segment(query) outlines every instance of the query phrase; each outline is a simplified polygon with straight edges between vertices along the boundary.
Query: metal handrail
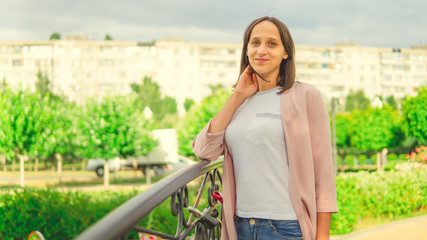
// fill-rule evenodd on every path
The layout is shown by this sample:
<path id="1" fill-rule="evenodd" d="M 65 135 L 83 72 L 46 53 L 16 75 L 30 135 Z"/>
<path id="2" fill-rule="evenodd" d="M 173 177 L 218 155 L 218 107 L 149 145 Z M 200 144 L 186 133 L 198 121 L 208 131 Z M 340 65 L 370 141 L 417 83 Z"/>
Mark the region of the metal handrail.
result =
<path id="1" fill-rule="evenodd" d="M 134 229 L 138 227 L 135 226 L 154 209 L 168 198 L 184 187 L 188 183 L 200 176 L 223 166 L 223 159 L 222 157 L 214 161 L 203 160 L 164 178 L 145 191 L 129 200 L 111 212 L 82 233 L 75 240 L 96 240 L 121 239 Z"/>

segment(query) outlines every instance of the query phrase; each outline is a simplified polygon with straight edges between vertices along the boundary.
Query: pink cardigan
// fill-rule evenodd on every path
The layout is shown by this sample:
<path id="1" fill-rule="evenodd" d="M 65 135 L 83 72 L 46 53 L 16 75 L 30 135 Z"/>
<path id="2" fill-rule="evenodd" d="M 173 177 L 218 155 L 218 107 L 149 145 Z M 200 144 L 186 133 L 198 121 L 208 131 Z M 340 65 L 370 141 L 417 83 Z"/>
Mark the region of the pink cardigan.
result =
<path id="1" fill-rule="evenodd" d="M 317 212 L 337 212 L 336 190 L 332 162 L 331 136 L 329 118 L 321 93 L 313 86 L 296 81 L 292 88 L 281 94 L 281 111 L 288 154 L 290 173 L 290 196 L 300 224 L 304 239 L 315 240 L 316 232 Z M 195 154 L 199 159 L 214 160 L 224 153 L 223 180 L 223 196 L 224 200 L 223 207 L 222 239 L 228 239 L 233 240 L 237 238 L 233 220 L 235 209 L 235 184 L 233 162 L 224 140 L 224 131 L 213 134 L 208 133 L 209 122 L 194 140 L 192 147 Z"/>

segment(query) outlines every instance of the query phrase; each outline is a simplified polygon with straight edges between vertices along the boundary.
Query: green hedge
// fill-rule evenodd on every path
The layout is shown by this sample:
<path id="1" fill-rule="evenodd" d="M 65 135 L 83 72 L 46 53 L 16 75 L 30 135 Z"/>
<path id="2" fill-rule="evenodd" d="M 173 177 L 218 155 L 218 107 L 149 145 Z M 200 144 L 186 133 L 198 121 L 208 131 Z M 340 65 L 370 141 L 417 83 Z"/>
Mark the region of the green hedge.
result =
<path id="1" fill-rule="evenodd" d="M 409 171 L 393 171 L 389 171 L 348 173 L 339 175 L 336 179 L 339 213 L 333 214 L 331 230 L 332 234 L 343 234 L 348 233 L 354 230 L 355 225 L 365 218 L 388 218 L 392 219 L 399 216 L 404 216 L 424 209 L 427 204 L 427 184 L 425 180 L 427 177 L 427 170 Z"/>
<path id="2" fill-rule="evenodd" d="M 137 194 L 137 191 L 127 192 L 96 192 L 92 193 L 78 192 L 65 192 L 52 189 L 18 188 L 11 191 L 3 191 L 0 197 L 0 239 L 12 240 L 27 239 L 30 233 L 37 230 L 41 232 L 45 238 L 50 240 L 61 239 L 72 239 L 85 229 L 128 199 Z"/>
<path id="3" fill-rule="evenodd" d="M 65 192 L 52 189 L 18 188 L 11 191 L 5 191 L 0 197 L 0 239 L 27 239 L 30 232 L 37 230 L 43 233 L 46 239 L 52 240 L 57 239 L 72 239 L 99 219 L 118 206 L 138 193 L 137 191 L 125 192 L 114 192 L 110 191 L 89 193 L 85 192 Z M 363 172 L 341 174 L 336 178 L 339 213 L 333 214 L 331 229 L 331 234 L 344 234 L 353 231 L 356 224 L 369 217 L 391 219 L 408 215 L 426 208 L 427 202 L 427 185 L 425 181 L 427 177 L 427 170 L 417 171 L 393 171 Z M 170 201 L 165 201 L 138 225 L 174 235 L 176 229 L 177 217 L 172 216 L 170 210 Z M 197 188 L 190 189 L 190 205 L 193 201 Z M 207 204 L 202 202 L 201 207 Z"/>

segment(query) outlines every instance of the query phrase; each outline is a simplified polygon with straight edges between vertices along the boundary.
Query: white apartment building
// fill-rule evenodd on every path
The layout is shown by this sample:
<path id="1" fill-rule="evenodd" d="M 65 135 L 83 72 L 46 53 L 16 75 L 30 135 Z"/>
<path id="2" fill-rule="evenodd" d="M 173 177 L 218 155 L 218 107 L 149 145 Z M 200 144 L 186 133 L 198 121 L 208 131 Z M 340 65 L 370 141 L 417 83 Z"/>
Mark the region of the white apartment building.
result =
<path id="1" fill-rule="evenodd" d="M 199 102 L 210 93 L 209 85 L 221 84 L 230 88 L 237 80 L 240 66 L 241 44 L 215 43 L 194 43 L 172 38 L 166 39 L 152 43 L 125 42 L 119 41 L 95 41 L 82 37 L 74 36 L 63 40 L 41 41 L 18 41 L 0 42 L 0 80 L 4 79 L 12 87 L 27 87 L 34 89 L 38 70 L 47 74 L 55 91 L 63 94 L 73 101 L 80 103 L 93 96 L 101 97 L 110 94 L 130 94 L 130 83 L 141 83 L 144 76 L 149 76 L 160 85 L 162 93 L 177 99 L 179 111 L 183 112 L 182 104 L 187 97 Z M 376 95 L 385 97 L 392 95 L 398 99 L 408 95 L 414 95 L 419 87 L 427 84 L 427 46 L 405 49 L 362 47 L 354 43 L 349 43 L 333 46 L 316 46 L 296 45 L 296 58 L 297 80 L 313 84 L 321 90 L 326 99 L 333 97 L 343 99 L 352 90 L 362 89 L 367 97 L 373 99 Z"/>
<path id="2" fill-rule="evenodd" d="M 296 55 L 297 80 L 310 83 L 319 88 L 326 97 L 344 98 L 352 90 L 362 89 L 367 97 L 372 100 L 377 96 L 387 97 L 391 95 L 398 99 L 400 99 L 407 95 L 415 95 L 419 87 L 427 84 L 427 46 L 423 46 L 406 49 L 378 48 L 372 47 L 361 47 L 354 43 L 348 43 L 335 46 L 296 46 Z"/>

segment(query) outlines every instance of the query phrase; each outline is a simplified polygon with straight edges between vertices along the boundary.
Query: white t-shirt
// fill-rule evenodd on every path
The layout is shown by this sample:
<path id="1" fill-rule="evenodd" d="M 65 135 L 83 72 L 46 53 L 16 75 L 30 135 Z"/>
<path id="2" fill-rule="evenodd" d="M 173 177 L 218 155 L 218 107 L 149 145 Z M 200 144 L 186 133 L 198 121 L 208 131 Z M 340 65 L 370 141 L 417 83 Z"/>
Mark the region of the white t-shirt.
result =
<path id="1" fill-rule="evenodd" d="M 259 218 L 279 220 L 296 220 L 297 216 L 291 202 L 289 194 L 289 168 L 285 140 L 281 118 L 279 87 L 262 92 L 258 92 L 248 99 L 238 108 L 233 117 L 225 132 L 225 140 L 229 151 L 233 159 L 234 170 L 236 183 L 236 215 L 240 217 L 249 218 Z"/>

